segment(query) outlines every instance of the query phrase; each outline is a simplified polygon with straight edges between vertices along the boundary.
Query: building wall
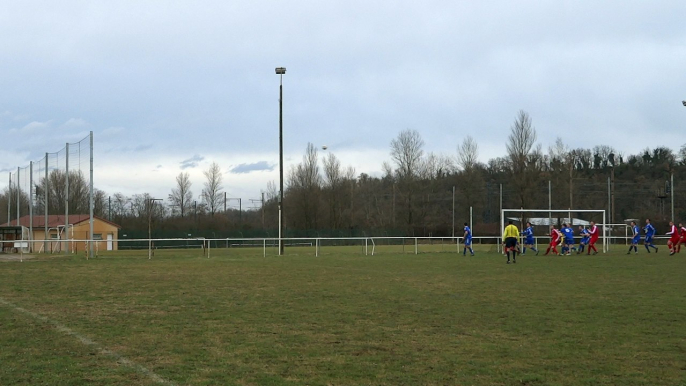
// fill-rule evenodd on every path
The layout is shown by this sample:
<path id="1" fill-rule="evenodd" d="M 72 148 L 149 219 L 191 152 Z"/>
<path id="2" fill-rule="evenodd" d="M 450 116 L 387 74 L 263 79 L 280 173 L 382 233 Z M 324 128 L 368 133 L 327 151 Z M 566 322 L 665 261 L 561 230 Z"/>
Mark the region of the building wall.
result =
<path id="1" fill-rule="evenodd" d="M 71 253 L 81 253 L 86 251 L 87 247 L 86 241 L 65 241 L 65 235 L 60 235 L 60 241 L 54 238 L 58 231 L 54 229 L 49 229 L 47 239 L 51 241 L 46 243 L 41 240 L 46 240 L 44 228 L 34 228 L 34 240 L 40 240 L 42 241 L 34 241 L 33 250 L 36 252 L 45 252 L 47 248 L 47 253 L 63 252 L 67 247 Z M 96 238 L 99 234 L 102 239 L 94 242 L 94 247 L 95 251 L 107 251 L 107 238 L 108 234 L 112 234 L 112 250 L 118 250 L 118 228 L 95 218 L 93 226 L 93 233 Z M 68 236 L 69 240 L 85 240 L 90 239 L 90 226 L 88 221 L 84 221 L 70 228 Z"/>

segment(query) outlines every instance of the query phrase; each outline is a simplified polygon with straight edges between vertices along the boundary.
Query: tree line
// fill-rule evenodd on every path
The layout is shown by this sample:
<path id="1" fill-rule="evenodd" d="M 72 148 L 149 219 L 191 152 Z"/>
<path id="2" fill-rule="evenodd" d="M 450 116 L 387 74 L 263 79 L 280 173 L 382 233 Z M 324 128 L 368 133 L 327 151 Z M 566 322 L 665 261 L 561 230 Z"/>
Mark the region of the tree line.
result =
<path id="1" fill-rule="evenodd" d="M 627 219 L 652 218 L 658 225 L 671 219 L 671 192 L 675 192 L 675 220 L 686 219 L 686 199 L 682 193 L 686 176 L 686 144 L 676 154 L 668 147 L 647 148 L 638 154 L 625 154 L 609 145 L 597 145 L 592 148 L 570 148 L 560 137 L 546 149 L 537 141 L 537 132 L 528 113 L 520 110 L 515 118 L 506 141 L 506 154 L 480 163 L 477 139 L 468 136 L 458 145 L 454 155 L 443 155 L 425 151 L 422 136 L 417 130 L 405 129 L 389 142 L 389 160 L 382 163 L 382 176 L 370 176 L 343 165 L 333 152 L 322 156 L 314 145 L 308 143 L 301 161 L 287 172 L 283 210 L 286 236 L 357 236 L 370 235 L 443 236 L 460 235 L 463 223 L 473 219 L 476 234 L 498 234 L 501 201 L 504 208 L 548 208 L 549 202 L 552 209 L 606 209 L 612 223 L 620 223 Z M 256 202 L 241 202 L 241 208 L 228 204 L 224 189 L 221 166 L 213 162 L 204 173 L 205 181 L 199 195 L 195 197 L 188 173 L 180 172 L 165 202 L 153 202 L 149 193 L 127 195 L 116 193 L 110 196 L 96 188 L 94 211 L 97 216 L 111 220 L 127 231 L 144 231 L 151 219 L 157 231 L 202 234 L 208 237 L 276 237 L 278 227 L 278 188 L 271 181 Z M 88 213 L 88 185 L 80 172 L 70 172 L 68 201 L 66 194 L 64 171 L 54 170 L 49 173 L 47 186 L 42 180 L 35 184 L 34 214 L 43 215 L 44 189 L 48 187 L 48 207 L 51 214 L 64 214 L 67 201 L 70 213 Z M 0 193 L 0 219 L 7 219 L 7 198 L 16 196 L 12 186 Z M 20 206 L 23 215 L 28 213 L 28 196 L 22 191 Z M 16 198 L 9 209 L 12 219 L 16 214 Z"/>

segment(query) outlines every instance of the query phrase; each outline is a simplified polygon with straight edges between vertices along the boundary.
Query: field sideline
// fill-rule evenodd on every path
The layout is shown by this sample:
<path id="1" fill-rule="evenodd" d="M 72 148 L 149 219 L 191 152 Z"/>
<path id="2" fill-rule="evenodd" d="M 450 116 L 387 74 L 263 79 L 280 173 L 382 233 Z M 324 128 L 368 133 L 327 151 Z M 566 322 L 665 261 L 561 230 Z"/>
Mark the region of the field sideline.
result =
<path id="1" fill-rule="evenodd" d="M 656 254 L 625 255 L 625 249 L 598 256 L 521 256 L 516 265 L 506 265 L 503 255 L 482 250 L 474 257 L 453 253 L 383 253 L 366 257 L 358 248 L 328 247 L 316 258 L 312 248 L 289 248 L 286 257 L 261 257 L 262 250 L 212 249 L 211 259 L 203 258 L 200 250 L 159 250 L 151 261 L 145 251 L 122 251 L 87 261 L 83 256 L 38 257 L 22 262 L 0 262 L 0 385 L 68 384 L 73 385 L 418 385 L 673 385 L 686 384 L 686 253 L 670 257 L 665 249 Z"/>

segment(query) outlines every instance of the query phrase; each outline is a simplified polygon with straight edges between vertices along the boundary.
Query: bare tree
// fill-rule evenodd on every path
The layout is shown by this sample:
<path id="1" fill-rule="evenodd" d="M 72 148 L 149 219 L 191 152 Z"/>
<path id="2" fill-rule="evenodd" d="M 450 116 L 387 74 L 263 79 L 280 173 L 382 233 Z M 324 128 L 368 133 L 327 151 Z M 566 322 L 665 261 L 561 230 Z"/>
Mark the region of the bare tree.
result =
<path id="1" fill-rule="evenodd" d="M 416 130 L 407 129 L 401 132 L 396 139 L 391 140 L 391 156 L 396 165 L 396 175 L 398 178 L 399 185 L 404 192 L 404 197 L 406 201 L 406 210 L 407 226 L 411 228 L 413 225 L 413 199 L 417 188 L 416 180 L 421 171 L 422 163 L 424 141 Z"/>
<path id="2" fill-rule="evenodd" d="M 686 144 L 682 145 L 678 153 L 678 161 L 679 161 L 681 165 L 686 165 Z"/>
<path id="3" fill-rule="evenodd" d="M 89 184 L 81 171 L 69 171 L 69 196 L 67 201 L 67 189 L 66 172 L 61 170 L 52 170 L 48 175 L 48 208 L 49 214 L 64 214 L 67 203 L 69 206 L 69 212 L 73 214 L 88 214 L 90 209 L 90 189 Z M 35 184 L 36 204 L 34 208 L 36 213 L 43 213 L 45 200 L 45 178 L 41 178 L 39 182 Z M 94 191 L 94 199 L 98 199 L 97 198 Z"/>
<path id="4" fill-rule="evenodd" d="M 421 159 L 423 155 L 423 150 L 424 142 L 419 133 L 415 130 L 408 129 L 401 132 L 396 139 L 391 140 L 391 156 L 397 167 L 396 172 L 400 178 L 413 179 L 418 173 L 421 163 Z"/>
<path id="5" fill-rule="evenodd" d="M 511 133 L 508 138 L 508 142 L 506 146 L 508 155 L 511 159 L 514 170 L 526 168 L 527 159 L 534 146 L 537 137 L 535 129 L 532 125 L 531 117 L 525 111 L 520 110 L 511 129 Z"/>
<path id="6" fill-rule="evenodd" d="M 301 163 L 296 166 L 291 168 L 288 178 L 288 187 L 289 193 L 299 210 L 295 211 L 291 211 L 288 213 L 298 213 L 301 217 L 291 216 L 291 221 L 298 225 L 310 228 L 317 226 L 317 216 L 319 200 L 319 193 L 322 183 L 322 179 L 319 172 L 317 148 L 313 144 L 308 143 L 305 154 Z"/>
<path id="7" fill-rule="evenodd" d="M 190 180 L 188 172 L 181 172 L 176 178 L 176 187 L 172 189 L 172 193 L 170 194 L 168 199 L 174 207 L 178 208 L 181 217 L 185 216 L 191 208 L 193 197 L 190 189 L 192 184 Z"/>
<path id="8" fill-rule="evenodd" d="M 594 168 L 599 169 L 603 169 L 613 165 L 614 161 L 614 156 L 617 155 L 617 151 L 613 147 L 605 145 L 598 145 L 593 148 Z M 611 157 L 612 154 L 612 160 L 610 159 Z"/>
<path id="9" fill-rule="evenodd" d="M 218 211 L 221 206 L 223 198 L 222 174 L 220 166 L 215 161 L 210 165 L 209 169 L 203 172 L 207 180 L 204 184 L 204 188 L 202 191 L 201 198 L 204 206 L 206 207 L 208 212 L 213 216 Z"/>
<path id="10" fill-rule="evenodd" d="M 115 219 L 120 222 L 125 217 L 129 216 L 130 212 L 127 207 L 130 207 L 131 199 L 123 194 L 119 192 L 113 195 L 113 198 L 111 203 L 112 207 L 111 206 L 112 213 Z"/>
<path id="11" fill-rule="evenodd" d="M 462 144 L 457 147 L 457 163 L 460 168 L 465 172 L 469 172 L 473 171 L 476 167 L 478 163 L 478 145 L 474 139 L 470 136 L 468 136 L 463 140 Z"/>
<path id="12" fill-rule="evenodd" d="M 340 160 L 332 153 L 329 153 L 327 157 L 324 158 L 323 166 L 324 170 L 326 194 L 328 199 L 329 208 L 330 224 L 332 229 L 336 229 L 340 227 L 341 223 L 342 207 L 342 197 L 344 193 L 343 189 L 344 177 L 344 172 L 341 166 Z"/>
<path id="13" fill-rule="evenodd" d="M 534 150 L 534 145 L 537 137 L 535 129 L 532 125 L 531 117 L 524 111 L 520 109 L 511 130 L 506 146 L 510 163 L 513 183 L 517 192 L 518 200 L 518 206 L 527 207 L 532 198 L 529 193 L 531 187 L 534 183 L 536 172 L 541 166 L 542 155 L 539 148 Z"/>
<path id="14" fill-rule="evenodd" d="M 5 187 L 0 197 L 0 223 L 5 223 L 7 219 L 8 199 L 11 204 L 9 208 L 10 214 L 10 218 L 13 220 L 17 218 L 16 207 L 17 194 L 19 193 L 20 208 L 28 208 L 28 204 L 29 200 L 28 193 L 23 190 L 19 191 L 14 183 L 10 187 Z M 27 210 L 24 215 L 28 214 Z"/>

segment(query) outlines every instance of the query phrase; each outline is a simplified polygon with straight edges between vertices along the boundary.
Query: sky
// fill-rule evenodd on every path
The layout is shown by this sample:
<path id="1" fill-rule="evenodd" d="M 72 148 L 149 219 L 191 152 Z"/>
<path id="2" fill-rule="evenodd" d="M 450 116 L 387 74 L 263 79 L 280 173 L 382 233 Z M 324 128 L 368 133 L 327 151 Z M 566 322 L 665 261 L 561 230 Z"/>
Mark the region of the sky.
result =
<path id="1" fill-rule="evenodd" d="M 458 146 L 469 134 L 478 142 L 480 162 L 504 155 L 506 139 L 519 109 L 529 113 L 544 151 L 559 137 L 571 148 L 611 145 L 623 154 L 635 154 L 648 147 L 667 146 L 676 151 L 686 142 L 686 57 L 685 1 L 356 1 L 70 1 L 4 1 L 0 7 L 0 187 L 6 188 L 9 173 L 94 132 L 94 185 L 107 193 L 143 194 L 167 198 L 180 172 L 190 173 L 193 194 L 199 197 L 209 165 L 215 161 L 223 170 L 223 187 L 229 197 L 257 200 L 270 181 L 279 184 L 279 79 L 274 67 L 286 67 L 283 83 L 284 172 L 302 160 L 308 142 L 320 149 L 320 156 L 330 152 L 357 172 L 381 177 L 383 162 L 391 162 L 390 143 L 403 129 L 417 130 L 425 142 L 424 151 L 454 157 Z"/>

